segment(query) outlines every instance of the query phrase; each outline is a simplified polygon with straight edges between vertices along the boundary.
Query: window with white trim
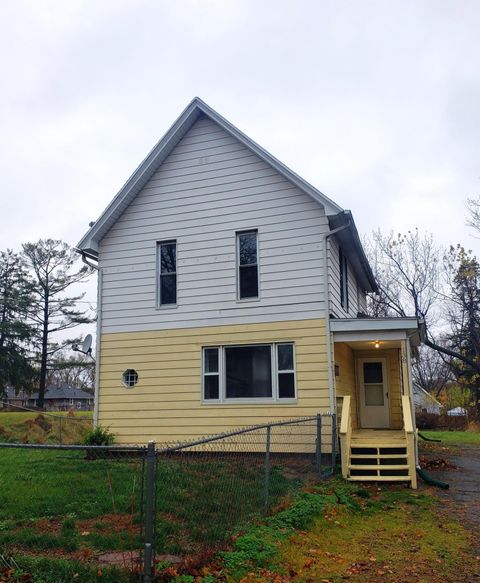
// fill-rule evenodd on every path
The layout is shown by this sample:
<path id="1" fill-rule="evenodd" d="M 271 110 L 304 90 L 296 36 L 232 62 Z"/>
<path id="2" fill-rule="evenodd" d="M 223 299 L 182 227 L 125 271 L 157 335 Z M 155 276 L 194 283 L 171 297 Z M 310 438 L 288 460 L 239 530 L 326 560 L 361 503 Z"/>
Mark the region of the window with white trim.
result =
<path id="1" fill-rule="evenodd" d="M 237 232 L 236 236 L 237 250 L 237 290 L 238 300 L 259 298 L 259 282 L 258 259 L 258 233 L 256 229 L 251 231 Z"/>
<path id="2" fill-rule="evenodd" d="M 294 344 L 290 341 L 285 343 L 208 347 L 203 348 L 202 398 L 206 402 L 282 401 L 288 399 L 292 400 L 296 398 L 296 384 Z"/>
<path id="3" fill-rule="evenodd" d="M 175 240 L 171 240 L 157 243 L 158 265 L 158 290 L 157 294 L 159 306 L 172 305 L 176 305 L 177 301 L 177 245 Z"/>

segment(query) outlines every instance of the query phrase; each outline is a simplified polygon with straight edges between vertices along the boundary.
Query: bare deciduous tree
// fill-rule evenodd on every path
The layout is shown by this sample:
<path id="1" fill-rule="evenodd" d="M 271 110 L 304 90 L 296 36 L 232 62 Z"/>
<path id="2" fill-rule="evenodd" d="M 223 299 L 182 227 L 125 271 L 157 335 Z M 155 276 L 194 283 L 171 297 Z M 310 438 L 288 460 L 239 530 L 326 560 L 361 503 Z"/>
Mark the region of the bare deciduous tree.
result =
<path id="1" fill-rule="evenodd" d="M 67 385 L 88 391 L 92 391 L 95 383 L 95 362 L 90 356 L 78 353 L 72 356 L 65 350 L 61 350 L 56 353 L 49 365 L 47 375 L 47 385 L 52 386 Z"/>
<path id="2" fill-rule="evenodd" d="M 414 383 L 429 393 L 438 398 L 445 389 L 450 381 L 454 379 L 452 372 L 450 358 L 426 346 L 420 346 L 418 358 L 413 362 L 412 371 Z"/>

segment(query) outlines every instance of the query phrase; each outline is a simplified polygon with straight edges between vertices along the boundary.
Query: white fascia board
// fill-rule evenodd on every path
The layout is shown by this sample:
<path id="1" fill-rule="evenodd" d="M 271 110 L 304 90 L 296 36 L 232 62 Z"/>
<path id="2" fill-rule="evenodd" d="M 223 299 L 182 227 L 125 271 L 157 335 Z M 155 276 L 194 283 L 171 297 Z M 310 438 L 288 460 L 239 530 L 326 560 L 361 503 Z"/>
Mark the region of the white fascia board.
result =
<path id="1" fill-rule="evenodd" d="M 405 330 L 393 330 L 391 331 L 377 331 L 373 334 L 369 331 L 333 332 L 333 338 L 334 342 L 362 342 L 369 341 L 367 342 L 382 341 L 398 341 L 407 339 L 407 334 Z"/>
<path id="2" fill-rule="evenodd" d="M 359 318 L 355 319 L 330 319 L 330 328 L 332 332 L 375 332 L 401 330 L 411 332 L 415 332 L 418 327 L 418 322 L 417 318 L 374 318 L 368 319 Z"/>
<path id="3" fill-rule="evenodd" d="M 102 213 L 95 223 L 78 243 L 77 248 L 98 255 L 98 243 L 150 178 L 173 148 L 185 134 L 201 113 L 210 118 L 288 180 L 324 207 L 326 215 L 333 215 L 343 212 L 342 208 L 295 173 L 243 133 L 196 96 L 163 137 L 155 146 Z"/>

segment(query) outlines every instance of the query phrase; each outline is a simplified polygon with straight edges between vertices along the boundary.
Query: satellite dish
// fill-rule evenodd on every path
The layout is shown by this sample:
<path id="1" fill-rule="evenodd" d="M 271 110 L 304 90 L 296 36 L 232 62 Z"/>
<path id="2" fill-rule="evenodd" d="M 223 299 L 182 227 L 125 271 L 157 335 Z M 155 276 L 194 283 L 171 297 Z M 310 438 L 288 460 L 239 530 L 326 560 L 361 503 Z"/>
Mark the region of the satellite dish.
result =
<path id="1" fill-rule="evenodd" d="M 81 350 L 80 351 L 86 354 L 90 354 L 91 352 L 92 340 L 92 336 L 91 334 L 87 334 L 81 346 Z"/>

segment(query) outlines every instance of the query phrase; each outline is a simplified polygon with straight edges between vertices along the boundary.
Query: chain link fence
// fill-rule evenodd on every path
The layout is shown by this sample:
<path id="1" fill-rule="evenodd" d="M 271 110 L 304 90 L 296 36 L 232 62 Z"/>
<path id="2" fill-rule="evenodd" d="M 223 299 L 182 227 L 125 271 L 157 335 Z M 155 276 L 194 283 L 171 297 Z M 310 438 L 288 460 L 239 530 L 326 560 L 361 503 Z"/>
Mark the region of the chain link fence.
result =
<path id="1" fill-rule="evenodd" d="M 0 401 L 4 408 L 0 408 L 0 442 L 17 443 L 56 444 L 77 444 L 82 443 L 86 435 L 93 427 L 92 414 L 71 410 L 65 414 L 40 411 L 17 405 L 13 407 L 7 403 Z"/>
<path id="2" fill-rule="evenodd" d="M 249 427 L 187 443 L 170 444 L 166 447 L 157 448 L 156 489 L 156 547 L 160 561 L 163 555 L 204 555 L 225 546 L 239 530 L 260 519 L 264 515 L 273 511 L 307 483 L 314 483 L 333 473 L 337 450 L 335 416 L 325 414 L 312 417 Z"/>
<path id="3" fill-rule="evenodd" d="M 105 446 L 45 445 L 0 443 L 0 557 L 11 554 L 17 562 L 30 555 L 72 562 L 78 574 L 80 568 L 102 569 L 102 581 L 154 581 L 157 565 L 172 559 L 180 561 L 212 554 L 228 545 L 237 532 L 287 503 L 296 491 L 333 473 L 337 449 L 335 417 L 328 414 L 250 427 L 185 443 L 141 446 Z"/>
<path id="4" fill-rule="evenodd" d="M 146 447 L 119 447 L 17 444 L 1 443 L 0 448 L 0 555 L 13 557 L 22 566 L 25 557 L 40 557 L 50 559 L 54 562 L 65 561 L 72 563 L 72 576 L 79 571 L 74 565 L 80 563 L 94 572 L 107 569 L 119 581 L 130 580 L 125 573 L 140 573 L 144 517 L 144 486 Z"/>

